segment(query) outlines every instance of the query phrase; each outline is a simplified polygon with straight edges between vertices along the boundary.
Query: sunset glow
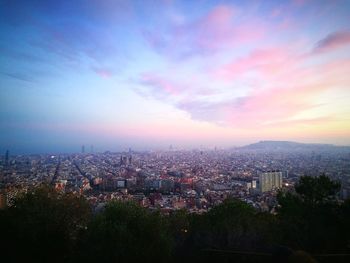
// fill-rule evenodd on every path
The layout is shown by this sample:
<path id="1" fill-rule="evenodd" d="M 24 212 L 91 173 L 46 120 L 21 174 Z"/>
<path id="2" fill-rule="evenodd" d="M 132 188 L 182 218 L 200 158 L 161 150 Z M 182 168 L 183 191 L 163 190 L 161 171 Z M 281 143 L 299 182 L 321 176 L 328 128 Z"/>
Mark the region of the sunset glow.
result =
<path id="1" fill-rule="evenodd" d="M 271 139 L 350 145 L 350 1 L 184 1 L 161 0 L 130 1 L 92 1 L 0 1 L 0 151 L 10 148 L 15 152 L 79 151 L 80 144 L 93 145 L 100 150 L 122 149 L 132 147 L 137 149 L 164 148 L 172 144 L 179 147 L 219 146 L 227 147 Z"/>

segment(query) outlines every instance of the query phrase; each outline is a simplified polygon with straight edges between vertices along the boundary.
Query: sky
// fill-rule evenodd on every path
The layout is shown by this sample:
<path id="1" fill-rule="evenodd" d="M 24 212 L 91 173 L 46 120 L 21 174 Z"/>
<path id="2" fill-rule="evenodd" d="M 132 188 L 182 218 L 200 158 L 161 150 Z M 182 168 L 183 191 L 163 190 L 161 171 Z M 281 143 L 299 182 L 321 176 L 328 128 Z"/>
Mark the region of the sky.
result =
<path id="1" fill-rule="evenodd" d="M 133 149 L 161 149 L 171 146 L 180 148 L 203 147 L 232 147 L 264 140 L 285 140 L 343 145 L 350 145 L 350 1 L 301 0 L 285 1 L 214 1 L 196 0 L 192 1 L 156 0 L 129 1 L 121 0 L 30 1 L 0 0 L 0 152 L 8 149 L 13 153 L 80 152 L 82 144 L 87 150 L 93 144 L 95 151 Z"/>

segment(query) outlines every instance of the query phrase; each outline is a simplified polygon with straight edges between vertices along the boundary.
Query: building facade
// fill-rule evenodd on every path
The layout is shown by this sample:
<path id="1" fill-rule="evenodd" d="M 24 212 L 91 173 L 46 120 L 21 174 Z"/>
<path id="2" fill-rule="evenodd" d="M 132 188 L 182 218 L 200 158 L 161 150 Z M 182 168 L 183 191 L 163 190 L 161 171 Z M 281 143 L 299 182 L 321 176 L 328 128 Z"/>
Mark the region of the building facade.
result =
<path id="1" fill-rule="evenodd" d="M 261 193 L 269 191 L 276 189 L 282 188 L 282 172 L 278 171 L 267 171 L 269 172 L 264 172 L 259 174 L 259 189 Z"/>

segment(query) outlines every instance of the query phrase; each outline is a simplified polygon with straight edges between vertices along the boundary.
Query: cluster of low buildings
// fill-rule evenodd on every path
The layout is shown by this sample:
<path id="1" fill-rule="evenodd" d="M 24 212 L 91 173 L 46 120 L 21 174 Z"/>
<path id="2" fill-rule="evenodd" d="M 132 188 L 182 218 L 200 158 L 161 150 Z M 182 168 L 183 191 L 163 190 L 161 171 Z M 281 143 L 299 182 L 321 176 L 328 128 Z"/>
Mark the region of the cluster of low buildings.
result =
<path id="1" fill-rule="evenodd" d="M 8 156 L 1 159 L 0 166 L 0 206 L 11 205 L 11 201 L 17 193 L 43 183 L 51 185 L 59 191 L 71 192 L 84 195 L 95 209 L 99 209 L 110 200 L 132 200 L 149 209 L 158 209 L 165 213 L 180 209 L 186 209 L 191 212 L 201 213 L 222 202 L 229 197 L 239 198 L 260 210 L 273 213 L 277 205 L 276 200 L 276 192 L 282 188 L 291 188 L 301 175 L 317 175 L 324 173 L 336 179 L 342 178 L 342 193 L 345 197 L 350 191 L 350 154 L 308 153 L 270 153 L 249 151 L 223 150 L 209 150 L 175 151 L 167 151 L 147 152 L 93 153 L 75 154 L 43 155 L 24 155 Z"/>

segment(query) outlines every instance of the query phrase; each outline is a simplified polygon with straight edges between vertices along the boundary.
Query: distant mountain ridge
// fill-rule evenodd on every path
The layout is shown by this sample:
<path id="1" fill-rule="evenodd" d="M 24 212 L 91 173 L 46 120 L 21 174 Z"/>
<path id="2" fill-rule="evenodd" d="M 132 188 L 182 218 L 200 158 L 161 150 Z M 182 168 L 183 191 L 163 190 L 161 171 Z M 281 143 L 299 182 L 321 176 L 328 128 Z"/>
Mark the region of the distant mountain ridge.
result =
<path id="1" fill-rule="evenodd" d="M 275 141 L 267 140 L 265 141 L 261 141 L 241 147 L 238 149 L 245 150 L 252 150 L 275 151 L 285 151 L 308 150 L 327 150 L 325 151 L 332 150 L 343 149 L 350 150 L 350 146 L 338 146 L 330 144 L 307 143 L 302 143 L 290 141 Z"/>

